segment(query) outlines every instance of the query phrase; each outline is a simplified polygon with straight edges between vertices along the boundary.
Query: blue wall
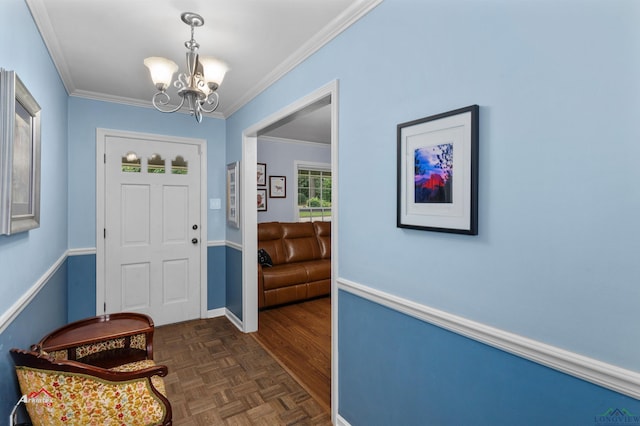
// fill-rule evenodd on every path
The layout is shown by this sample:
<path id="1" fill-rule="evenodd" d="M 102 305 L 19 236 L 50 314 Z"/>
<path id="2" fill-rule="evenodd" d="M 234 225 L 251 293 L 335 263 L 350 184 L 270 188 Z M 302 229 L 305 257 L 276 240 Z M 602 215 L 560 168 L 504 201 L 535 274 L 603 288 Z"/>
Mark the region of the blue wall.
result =
<path id="1" fill-rule="evenodd" d="M 92 254 L 87 255 L 77 255 L 69 256 L 67 261 L 68 265 L 68 279 L 67 302 L 68 309 L 67 316 L 68 323 L 96 315 L 96 256 Z"/>
<path id="2" fill-rule="evenodd" d="M 226 307 L 226 247 L 222 246 L 209 246 L 207 252 L 208 281 L 207 304 L 207 308 L 210 310 L 222 308 Z"/>
<path id="3" fill-rule="evenodd" d="M 10 236 L 0 236 L 0 314 L 7 315 L 17 303 L 63 257 L 67 248 L 67 193 L 67 94 L 36 28 L 29 11 L 23 0 L 3 0 L 0 4 L 0 67 L 15 71 L 41 107 L 41 219 L 39 228 Z M 5 420 L 19 396 L 13 366 L 8 351 L 12 347 L 24 348 L 36 342 L 53 327 L 61 326 L 66 322 L 67 266 L 63 261 L 38 294 L 11 323 L 1 323 L 0 327 L 6 327 L 0 334 L 0 418 Z"/>
<path id="4" fill-rule="evenodd" d="M 47 270 L 71 248 L 95 249 L 95 161 L 96 131 L 98 127 L 207 139 L 208 198 L 224 198 L 225 124 L 223 120 L 205 118 L 202 124 L 195 126 L 192 118 L 185 114 L 163 115 L 153 110 L 74 98 L 69 98 L 24 1 L 20 0 L 3 0 L 0 6 L 0 67 L 15 70 L 42 108 L 41 221 L 40 228 L 12 236 L 0 236 L 0 313 L 7 314 L 12 306 L 36 283 L 46 276 Z M 4 419 L 19 396 L 7 350 L 12 347 L 27 348 L 47 332 L 69 321 L 92 315 L 95 311 L 95 255 L 69 256 L 62 268 L 48 281 L 30 304 L 11 322 L 0 336 L 0 370 L 1 384 L 0 417 Z M 212 309 L 225 305 L 225 274 L 220 257 L 221 248 L 213 248 L 214 268 L 219 275 L 209 275 L 209 304 Z M 224 209 L 207 211 L 208 240 L 225 241 L 225 226 Z"/>
<path id="5" fill-rule="evenodd" d="M 189 115 L 162 115 L 153 110 L 67 97 L 23 0 L 4 0 L 0 9 L 0 67 L 15 69 L 42 107 L 42 225 L 38 230 L 0 239 L 0 312 L 5 312 L 70 248 L 95 248 L 95 129 L 99 127 L 208 139 L 208 198 L 224 198 L 224 164 L 241 159 L 241 131 L 333 80 L 339 79 L 339 277 L 634 371 L 640 371 L 640 297 L 638 253 L 640 249 L 639 199 L 634 184 L 639 181 L 640 129 L 636 124 L 640 111 L 640 3 L 632 0 L 543 0 L 537 1 L 387 0 L 228 119 L 207 119 L 197 127 Z M 372 401 L 383 401 L 390 410 L 376 418 L 413 422 L 424 413 L 435 420 L 452 411 L 481 420 L 500 422 L 494 404 L 507 413 L 547 422 L 558 416 L 565 423 L 587 422 L 610 407 L 640 411 L 634 401 L 364 302 L 341 293 L 340 320 L 340 414 L 355 425 L 368 423 Z M 479 236 L 473 237 L 396 229 L 396 124 L 472 104 L 480 105 L 480 175 Z M 24 346 L 67 319 L 66 281 L 75 289 L 90 269 L 87 259 L 73 259 L 74 272 L 58 272 L 26 310 L 0 336 L 5 354 L 7 346 Z M 225 289 L 214 292 L 236 316 L 241 317 L 241 251 L 226 246 L 224 262 Z M 208 213 L 208 240 L 241 243 L 241 231 L 225 228 L 224 209 Z M 33 316 L 47 316 L 46 330 L 28 327 Z M 414 395 L 431 394 L 440 405 L 427 406 Z M 525 390 L 519 377 L 528 377 L 531 390 Z M 3 384 L 10 372 L 0 363 Z M 369 244 L 372 228 L 379 244 Z M 486 366 L 483 372 L 469 367 L 478 364 Z M 435 386 L 447 393 L 434 397 Z M 379 373 L 375 382 L 368 381 L 372 372 Z M 443 365 L 442 373 L 427 368 Z M 401 401 L 391 391 L 408 398 Z M 381 330 L 372 329 L 362 317 Z"/>
<path id="6" fill-rule="evenodd" d="M 243 316 L 242 295 L 242 251 L 232 247 L 226 246 L 225 259 L 226 264 L 225 268 L 226 272 L 226 308 L 235 315 L 238 319 L 242 320 Z"/>
<path id="7" fill-rule="evenodd" d="M 640 401 L 597 386 L 425 323 L 346 292 L 339 292 L 339 340 L 340 415 L 353 426 L 420 425 L 472 425 L 477 426 L 524 425 L 597 425 L 596 419 L 610 408 L 625 409 L 637 416 L 636 421 L 629 417 L 618 417 L 618 423 L 640 424 Z"/>
<path id="8" fill-rule="evenodd" d="M 11 348 L 28 349 L 31 345 L 36 343 L 45 335 L 51 331 L 67 323 L 66 311 L 67 275 L 67 263 L 64 261 L 34 298 L 0 335 L 0 414 L 3 424 L 14 405 L 18 401 L 20 394 L 14 369 L 14 365 L 10 357 L 9 351 Z"/>
<path id="9" fill-rule="evenodd" d="M 70 322 L 95 315 L 96 299 L 96 256 L 92 254 L 68 256 L 68 292 L 67 296 L 68 304 L 68 321 Z M 225 246 L 208 246 L 207 253 L 208 282 L 207 287 L 207 309 L 211 310 L 225 307 L 226 297 L 226 273 Z"/>
<path id="10" fill-rule="evenodd" d="M 223 120 L 206 118 L 198 125 L 189 114 L 161 114 L 153 109 L 136 107 L 79 98 L 69 97 L 69 162 L 75 166 L 69 170 L 69 222 L 75 225 L 69 229 L 69 246 L 73 249 L 95 248 L 96 207 L 96 170 L 95 166 L 96 144 L 96 129 L 101 128 L 165 135 L 205 139 L 207 143 L 207 198 L 225 198 L 225 126 Z M 69 284 L 78 293 L 70 293 L 69 318 L 78 319 L 95 314 L 95 255 L 83 255 L 73 262 L 78 269 L 69 270 L 73 281 Z M 220 268 L 221 261 L 218 247 L 209 247 L 207 256 L 215 265 L 209 265 L 208 286 L 208 308 L 212 309 L 224 306 L 225 293 L 224 270 Z M 225 239 L 225 209 L 207 210 L 207 229 L 208 241 Z"/>
<path id="11" fill-rule="evenodd" d="M 631 0 L 608 1 L 594 0 L 488 1 L 448 0 L 387 0 L 227 120 L 227 162 L 241 159 L 241 132 L 332 80 L 339 79 L 339 122 L 338 277 L 627 369 L 640 372 L 640 285 L 640 264 L 636 259 L 640 246 L 639 198 L 634 183 L 640 181 L 640 170 L 635 163 L 640 156 L 640 128 L 636 124 L 640 108 L 640 4 Z M 473 237 L 396 228 L 396 124 L 469 105 L 480 104 L 479 236 Z M 376 395 L 373 388 L 340 378 L 340 412 L 358 424 L 367 424 L 360 403 Z M 395 374 L 378 375 L 377 387 L 418 392 L 428 384 L 424 376 L 411 376 L 422 360 L 413 357 L 408 363 L 390 366 Z M 357 344 L 341 338 L 338 352 L 357 354 L 341 362 L 341 371 L 367 364 L 375 356 L 371 339 Z M 395 327 L 406 351 L 415 336 L 433 332 L 429 326 L 421 323 L 409 328 Z M 583 399 L 566 375 L 551 375 L 548 383 L 571 390 L 566 399 Z M 473 405 L 476 416 L 490 416 L 494 407 Z M 484 378 L 474 375 L 469 386 L 482 387 Z M 537 411 L 522 401 L 525 416 Z M 240 242 L 240 234 L 228 233 L 228 239 Z M 354 317 L 363 307 L 354 304 Z"/>
<path id="12" fill-rule="evenodd" d="M 79 98 L 69 97 L 69 162 L 75 166 L 69 170 L 69 222 L 75 225 L 69 229 L 69 248 L 95 248 L 96 169 L 95 165 L 96 145 L 96 128 L 102 128 L 181 137 L 206 139 L 207 143 L 207 161 L 208 167 L 207 198 L 225 198 L 225 124 L 222 119 L 204 118 L 201 124 L 196 124 L 194 118 L 185 113 L 162 114 L 151 108 L 143 108 Z M 207 211 L 208 241 L 225 239 L 225 224 L 224 209 Z"/>
<path id="13" fill-rule="evenodd" d="M 3 0 L 0 6 L 0 67 L 15 71 L 41 108 L 41 219 L 39 228 L 10 236 L 0 236 L 0 312 L 5 312 L 62 256 L 67 247 L 67 158 L 66 154 L 67 128 L 66 92 L 23 0 Z M 28 261 L 28 267 L 23 266 Z"/>
<path id="14" fill-rule="evenodd" d="M 640 51 L 640 3 L 633 1 L 432 1 L 386 0 L 307 65 L 340 64 L 339 195 L 340 223 L 339 248 L 341 277 L 427 305 L 626 368 L 640 371 L 639 262 L 635 261 L 640 248 L 640 198 L 634 195 L 640 172 L 635 159 L 640 156 L 640 127 L 636 125 L 640 110 L 640 56 L 631 52 Z M 396 124 L 475 103 L 480 105 L 479 237 L 470 237 L 396 228 Z M 370 89 L 390 77 L 392 82 L 379 94 Z M 373 226 L 378 244 L 361 244 L 370 237 Z M 384 106 L 374 100 L 377 95 L 384 96 Z M 372 210 L 369 200 L 380 200 Z M 371 263 L 373 258 L 389 261 Z"/>

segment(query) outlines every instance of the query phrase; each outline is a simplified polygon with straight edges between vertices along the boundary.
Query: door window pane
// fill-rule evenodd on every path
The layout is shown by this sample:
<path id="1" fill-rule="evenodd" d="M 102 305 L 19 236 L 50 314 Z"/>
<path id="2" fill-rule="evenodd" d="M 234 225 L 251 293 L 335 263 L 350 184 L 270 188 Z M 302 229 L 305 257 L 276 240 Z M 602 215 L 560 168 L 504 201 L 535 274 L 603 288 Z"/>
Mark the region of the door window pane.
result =
<path id="1" fill-rule="evenodd" d="M 158 173 L 162 174 L 165 173 L 165 161 L 160 154 L 154 153 L 148 160 L 148 173 Z"/>
<path id="2" fill-rule="evenodd" d="M 141 172 L 141 160 L 135 152 L 129 151 L 122 159 L 122 163 L 121 168 L 122 172 L 132 172 L 137 173 Z"/>
<path id="3" fill-rule="evenodd" d="M 172 160 L 172 164 L 171 173 L 174 174 L 187 174 L 188 172 L 188 162 L 184 160 L 185 159 L 181 156 L 177 156 L 175 160 Z"/>

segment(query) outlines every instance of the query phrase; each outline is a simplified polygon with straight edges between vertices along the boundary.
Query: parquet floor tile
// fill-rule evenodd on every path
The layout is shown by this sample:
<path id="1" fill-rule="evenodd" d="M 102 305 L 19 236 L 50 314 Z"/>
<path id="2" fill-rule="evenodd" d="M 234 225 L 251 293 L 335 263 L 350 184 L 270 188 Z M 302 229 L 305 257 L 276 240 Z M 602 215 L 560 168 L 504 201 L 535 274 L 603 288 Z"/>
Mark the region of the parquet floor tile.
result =
<path id="1" fill-rule="evenodd" d="M 254 338 L 241 332 L 224 317 L 204 320 L 197 320 L 157 327 L 154 334 L 154 358 L 157 363 L 167 365 L 170 374 L 164 379 L 169 399 L 172 403 L 174 426 L 203 426 L 222 425 L 226 426 L 283 425 L 331 425 L 330 413 L 307 393 Z"/>

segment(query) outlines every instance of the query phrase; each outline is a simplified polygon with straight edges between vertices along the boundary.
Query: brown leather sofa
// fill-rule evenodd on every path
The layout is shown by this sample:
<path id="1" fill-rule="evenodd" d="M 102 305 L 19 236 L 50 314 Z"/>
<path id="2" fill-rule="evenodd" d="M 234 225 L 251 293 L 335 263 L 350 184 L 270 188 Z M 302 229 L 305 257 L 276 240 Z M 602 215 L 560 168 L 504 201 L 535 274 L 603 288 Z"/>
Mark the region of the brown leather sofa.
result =
<path id="1" fill-rule="evenodd" d="M 258 248 L 266 250 L 272 261 L 272 266 L 258 265 L 258 308 L 264 308 L 291 302 L 300 301 L 331 294 L 331 222 L 309 222 L 303 223 L 268 222 L 258 224 Z"/>

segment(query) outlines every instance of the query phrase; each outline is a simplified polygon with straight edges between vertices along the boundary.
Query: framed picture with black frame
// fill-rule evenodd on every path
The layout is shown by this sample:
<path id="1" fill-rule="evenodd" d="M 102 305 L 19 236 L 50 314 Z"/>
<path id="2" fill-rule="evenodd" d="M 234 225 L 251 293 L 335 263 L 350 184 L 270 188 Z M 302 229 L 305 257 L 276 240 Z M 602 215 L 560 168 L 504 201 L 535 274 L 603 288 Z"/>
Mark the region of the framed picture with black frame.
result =
<path id="1" fill-rule="evenodd" d="M 422 230 L 472 235 L 478 235 L 478 179 L 479 111 L 478 104 L 422 118 L 397 125 L 397 227 Z"/>
<path id="2" fill-rule="evenodd" d="M 258 188 L 257 191 L 257 210 L 260 211 L 267 211 L 267 189 L 265 188 Z"/>
<path id="3" fill-rule="evenodd" d="M 266 181 L 267 165 L 264 163 L 257 163 L 257 185 L 260 186 L 266 186 Z"/>
<path id="4" fill-rule="evenodd" d="M 269 198 L 286 198 L 286 176 L 269 176 Z"/>

